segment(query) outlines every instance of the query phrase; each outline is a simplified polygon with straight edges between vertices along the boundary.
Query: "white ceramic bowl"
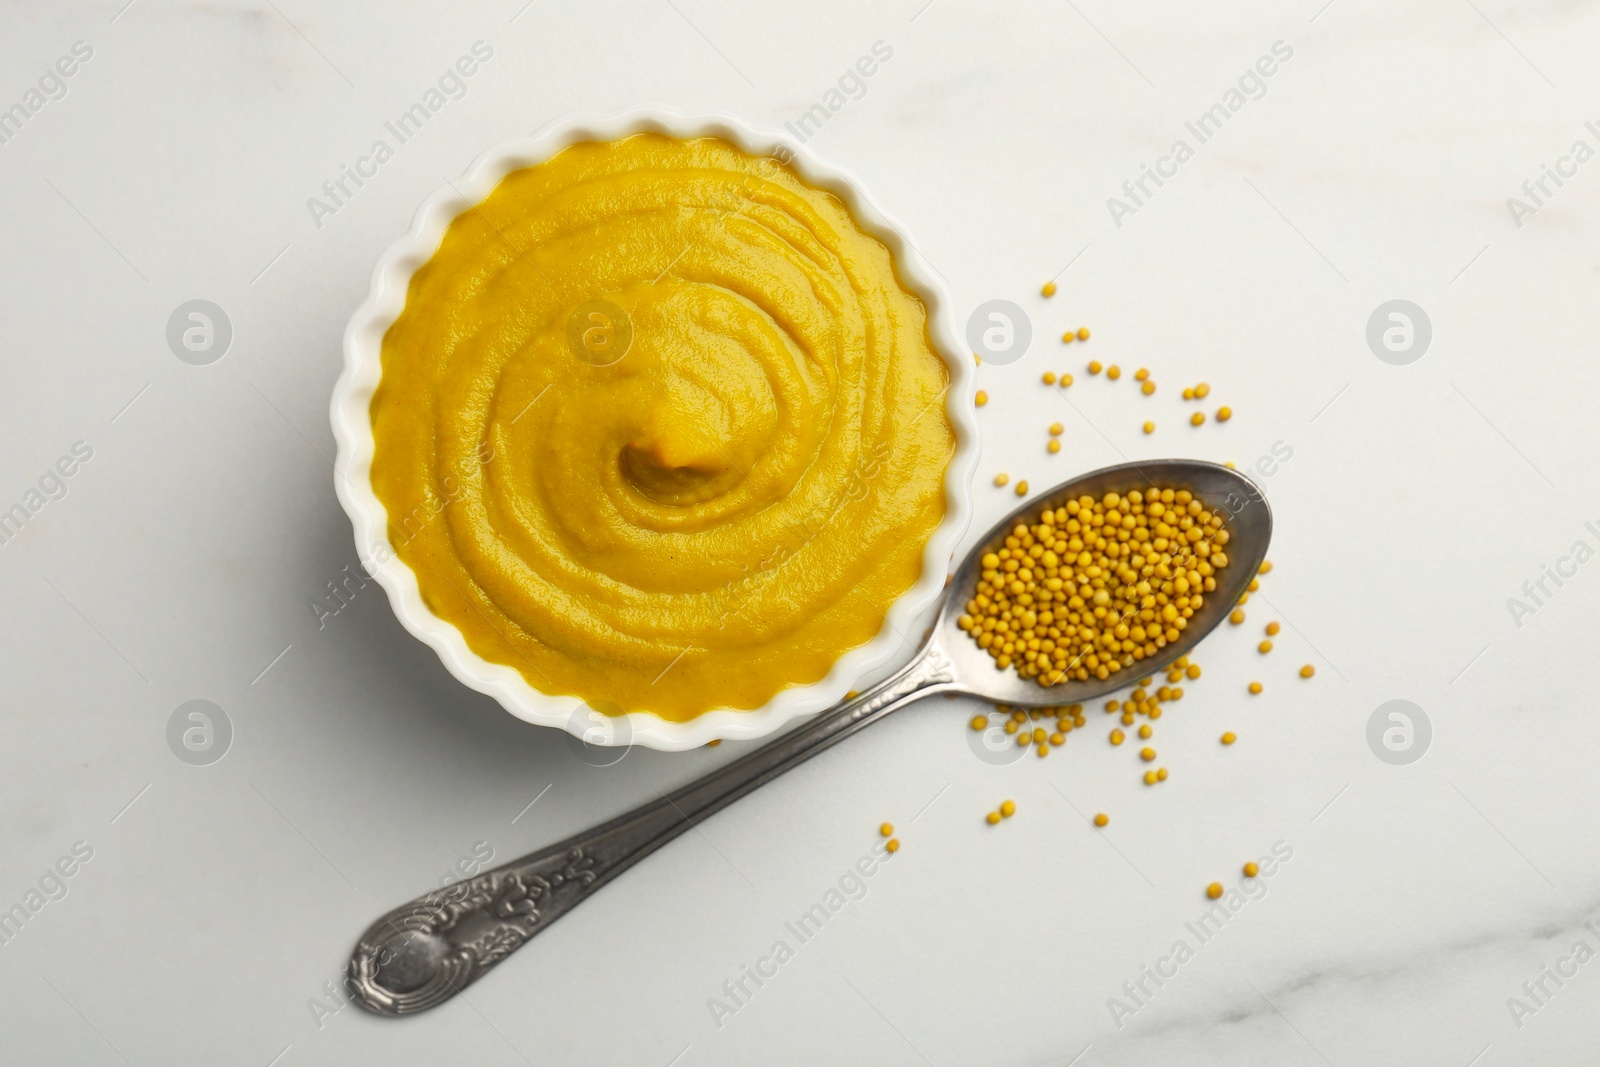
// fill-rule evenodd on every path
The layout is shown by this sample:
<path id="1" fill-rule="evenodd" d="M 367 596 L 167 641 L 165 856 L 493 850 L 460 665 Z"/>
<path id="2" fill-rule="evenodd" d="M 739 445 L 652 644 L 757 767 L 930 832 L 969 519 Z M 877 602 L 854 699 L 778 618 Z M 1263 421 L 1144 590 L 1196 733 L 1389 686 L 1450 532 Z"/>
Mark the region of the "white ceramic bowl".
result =
<path id="1" fill-rule="evenodd" d="M 970 485 L 977 457 L 977 429 L 973 401 L 975 366 L 955 324 L 950 297 L 935 271 L 851 175 L 815 160 L 802 145 L 723 115 L 690 116 L 652 107 L 601 117 L 576 117 L 553 124 L 529 139 L 504 143 L 481 154 L 459 179 L 436 190 L 419 208 L 407 233 L 381 255 L 375 267 L 368 296 L 352 316 L 344 336 L 344 368 L 331 397 L 331 423 L 337 443 L 336 493 L 352 522 L 361 563 L 387 591 L 393 610 L 407 630 L 436 651 L 448 670 L 465 685 L 495 698 L 513 715 L 536 724 L 561 728 L 591 744 L 639 744 L 662 750 L 686 750 L 719 739 L 749 740 L 771 734 L 792 720 L 831 707 L 900 649 L 899 632 L 917 638 L 909 629 L 942 593 L 951 556 L 971 520 Z M 750 153 L 784 158 L 808 184 L 839 196 L 861 228 L 888 246 L 903 283 L 926 303 L 931 339 L 952 373 L 945 405 L 958 442 L 945 476 L 947 514 L 926 545 L 921 578 L 889 608 L 885 625 L 873 640 L 842 655 L 822 681 L 784 690 L 757 710 L 716 709 L 679 724 L 646 712 L 629 713 L 614 729 L 593 730 L 593 715 L 576 695 L 550 695 L 533 688 L 515 668 L 483 659 L 469 648 L 457 627 L 433 614 L 423 601 L 414 572 L 396 556 L 388 538 L 386 512 L 372 488 L 369 474 L 375 447 L 368 407 L 381 376 L 381 346 L 385 333 L 404 308 L 410 276 L 434 254 L 451 220 L 486 197 L 509 172 L 540 163 L 577 141 L 613 140 L 639 132 L 656 132 L 679 138 L 715 135 Z"/>

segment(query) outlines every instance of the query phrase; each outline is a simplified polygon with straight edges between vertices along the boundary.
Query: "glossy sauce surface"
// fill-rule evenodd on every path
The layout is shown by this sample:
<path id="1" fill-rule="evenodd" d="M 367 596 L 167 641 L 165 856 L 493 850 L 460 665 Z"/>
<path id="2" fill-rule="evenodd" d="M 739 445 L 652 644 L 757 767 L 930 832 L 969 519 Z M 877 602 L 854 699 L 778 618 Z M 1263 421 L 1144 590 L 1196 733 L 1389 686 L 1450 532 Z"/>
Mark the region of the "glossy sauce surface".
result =
<path id="1" fill-rule="evenodd" d="M 898 281 L 888 249 L 858 228 L 839 199 L 803 183 L 789 168 L 711 137 L 684 142 L 646 133 L 614 142 L 574 144 L 545 163 L 509 174 L 488 198 L 453 221 L 434 256 L 413 275 L 404 311 L 384 337 L 382 381 L 370 407 L 376 444 L 371 483 L 388 512 L 390 543 L 416 574 L 424 600 L 485 659 L 514 667 L 539 691 L 573 695 L 608 713 L 649 710 L 679 722 L 716 707 L 758 708 L 784 687 L 820 680 L 842 653 L 875 637 L 891 603 L 920 577 L 924 547 L 945 514 L 944 474 L 956 440 L 944 407 L 950 372 L 929 341 L 924 305 Z"/>

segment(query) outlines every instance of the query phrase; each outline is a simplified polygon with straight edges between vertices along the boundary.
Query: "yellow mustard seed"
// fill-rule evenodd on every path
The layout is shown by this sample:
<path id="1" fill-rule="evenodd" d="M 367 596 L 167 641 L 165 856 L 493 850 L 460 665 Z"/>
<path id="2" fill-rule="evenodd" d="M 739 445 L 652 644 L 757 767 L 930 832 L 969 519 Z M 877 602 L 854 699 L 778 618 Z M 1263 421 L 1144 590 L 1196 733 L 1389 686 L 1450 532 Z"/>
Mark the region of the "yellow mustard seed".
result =
<path id="1" fill-rule="evenodd" d="M 1247 588 L 1248 592 L 1253 593 L 1258 591 L 1260 586 L 1259 578 L 1252 578 Z"/>
<path id="2" fill-rule="evenodd" d="M 1265 633 L 1269 636 L 1275 636 L 1281 629 L 1279 622 L 1275 621 L 1270 621 L 1265 628 Z"/>
<path id="3" fill-rule="evenodd" d="M 1232 745 L 1236 740 L 1236 735 L 1231 731 L 1222 733 L 1220 740 L 1223 745 Z"/>
<path id="4" fill-rule="evenodd" d="M 1066 738 L 1065 733 L 1058 731 L 1051 734 L 1049 738 L 1049 743 L 1054 746 L 1059 746 L 1065 743 Z"/>
<path id="5" fill-rule="evenodd" d="M 892 837 L 894 832 L 894 828 L 892 824 L 888 822 L 884 822 L 879 829 L 880 835 L 884 837 Z"/>
<path id="6" fill-rule="evenodd" d="M 1217 410 L 1215 417 L 1218 422 L 1225 422 L 1231 420 L 1232 414 L 1231 407 L 1223 406 Z"/>
<path id="7" fill-rule="evenodd" d="M 1238 605 L 1242 605 L 1248 602 L 1249 598 L 1249 593 L 1245 593 L 1240 595 L 1240 596 L 1236 602 Z"/>
<path id="8" fill-rule="evenodd" d="M 1248 691 L 1253 695 L 1259 695 L 1263 690 L 1262 682 L 1254 681 L 1248 685 Z"/>
<path id="9" fill-rule="evenodd" d="M 1224 891 L 1223 886 L 1217 882 L 1213 882 L 1207 886 L 1205 891 L 1207 898 L 1214 900 L 1218 899 L 1223 895 Z"/>
<path id="10" fill-rule="evenodd" d="M 1182 398 L 1185 400 L 1190 400 L 1194 399 L 1194 390 L 1191 388 L 1185 388 L 1182 392 Z"/>
<path id="11" fill-rule="evenodd" d="M 1141 725 L 1138 729 L 1138 736 L 1142 739 L 1149 739 L 1153 733 L 1152 727 L 1148 723 Z"/>
<path id="12" fill-rule="evenodd" d="M 1015 487 L 1015 492 L 1017 496 L 1022 497 L 1027 495 L 1028 489 L 1028 483 L 1025 479 L 1017 483 Z"/>
<path id="13" fill-rule="evenodd" d="M 1107 368 L 1106 373 L 1108 379 L 1114 381 L 1120 379 L 1121 373 L 1121 368 L 1117 365 L 1113 364 Z"/>
<path id="14" fill-rule="evenodd" d="M 1062 373 L 1059 378 L 1059 386 L 1062 388 L 1069 388 L 1073 383 L 1073 376 L 1069 373 Z"/>
<path id="15" fill-rule="evenodd" d="M 1048 733 L 1043 727 L 1032 730 L 1032 739 L 1033 743 L 1038 744 L 1044 743 L 1047 739 Z"/>
<path id="16" fill-rule="evenodd" d="M 1037 745 L 1036 753 L 1041 759 L 1047 756 L 1049 752 L 1049 748 L 1048 744 L 1042 743 Z"/>
<path id="17" fill-rule="evenodd" d="M 1315 672 L 1314 666 L 1307 664 L 1300 669 L 1299 673 L 1302 678 L 1308 679 L 1314 676 Z"/>
<path id="18" fill-rule="evenodd" d="M 900 843 L 897 838 L 891 838 L 886 844 L 885 848 L 890 854 L 899 851 Z"/>
<path id="19" fill-rule="evenodd" d="M 975 396 L 975 406 L 981 407 L 986 405 L 989 398 L 987 392 L 983 390 L 978 390 Z"/>
<path id="20" fill-rule="evenodd" d="M 1108 825 L 1109 819 L 1105 813 L 1097 813 L 1094 817 L 1093 821 L 1095 826 L 1100 827 L 1104 827 Z"/>
<path id="21" fill-rule="evenodd" d="M 1262 640 L 1258 646 L 1258 651 L 1263 654 L 1269 653 L 1273 647 L 1273 642 L 1269 640 Z"/>
<path id="22" fill-rule="evenodd" d="M 1206 418 L 1202 412 L 1196 412 L 1191 415 L 1190 420 L 1191 425 L 1198 427 L 1204 423 Z"/>
<path id="23" fill-rule="evenodd" d="M 1045 371 L 1042 375 L 1042 383 L 1048 385 L 1053 385 L 1056 381 L 1056 373 L 1049 371 Z"/>
<path id="24" fill-rule="evenodd" d="M 1001 822 L 1001 814 L 997 811 L 991 811 L 986 816 L 986 822 L 990 825 L 995 825 Z"/>
<path id="25" fill-rule="evenodd" d="M 1047 443 L 1047 451 L 1051 454 L 1056 454 L 1060 452 L 1061 448 L 1061 444 L 1059 440 L 1051 438 Z"/>
<path id="26" fill-rule="evenodd" d="M 1148 786 L 1153 786 L 1159 780 L 1155 770 L 1146 771 L 1143 777 L 1144 784 Z"/>
<path id="27" fill-rule="evenodd" d="M 1191 680 L 1196 680 L 1201 677 L 1202 670 L 1198 664 L 1191 663 L 1186 667 L 1185 672 L 1186 677 Z"/>
<path id="28" fill-rule="evenodd" d="M 1155 423 L 1151 421 L 1146 421 L 1143 425 L 1142 429 L 1145 434 L 1148 435 L 1153 433 L 1155 429 Z"/>
<path id="29" fill-rule="evenodd" d="M 1113 729 L 1110 733 L 1109 737 L 1110 743 L 1114 746 L 1119 746 L 1125 741 L 1125 733 L 1120 729 Z"/>
<path id="30" fill-rule="evenodd" d="M 1006 472 L 996 473 L 993 480 L 993 484 L 998 487 L 1004 487 L 1009 481 L 1009 476 Z"/>
<path id="31" fill-rule="evenodd" d="M 1008 799 L 1002 802 L 999 809 L 1001 815 L 1008 818 L 1015 814 L 1016 809 L 1016 805 L 1014 801 Z"/>
<path id="32" fill-rule="evenodd" d="M 1054 436 L 1062 434 L 1064 432 L 1064 428 L 1063 424 L 1059 422 L 1055 422 L 1050 425 L 1048 429 L 1050 434 Z"/>
<path id="33" fill-rule="evenodd" d="M 1194 395 L 1196 399 L 1203 399 L 1209 395 L 1210 388 L 1207 383 L 1201 382 L 1196 385 L 1194 389 Z"/>
<path id="34" fill-rule="evenodd" d="M 1072 343 L 1075 339 L 1075 335 L 1074 331 L 1068 329 L 1062 336 L 1063 343 Z"/>
<path id="35" fill-rule="evenodd" d="M 986 715 L 978 714 L 980 715 L 974 715 L 969 724 L 974 731 L 982 731 L 986 729 L 989 721 Z"/>
<path id="36" fill-rule="evenodd" d="M 1158 768 L 1155 773 L 1158 782 L 1167 780 L 1168 776 L 1168 770 L 1165 768 Z"/>
<path id="37" fill-rule="evenodd" d="M 1257 876 L 1259 872 L 1259 866 L 1254 862 L 1248 862 L 1243 865 L 1242 872 L 1246 878 L 1253 878 Z"/>
<path id="38" fill-rule="evenodd" d="M 1079 341 L 1087 341 L 1090 337 L 1090 330 L 1087 326 L 1078 328 L 1076 335 Z"/>
<path id="39" fill-rule="evenodd" d="M 1268 574 L 1272 569 L 1272 564 L 1270 560 L 1264 560 L 1259 569 L 1258 570 L 1258 574 Z"/>
<path id="40" fill-rule="evenodd" d="M 1150 762 L 1154 760 L 1157 754 L 1155 750 L 1147 746 L 1141 750 L 1139 754 L 1141 759 L 1146 762 Z"/>
<path id="41" fill-rule="evenodd" d="M 1217 583 L 1217 574 L 1228 565 L 1224 520 L 1185 490 L 1153 488 L 1093 497 L 1086 495 L 1043 510 L 1035 522 L 1017 522 L 997 550 L 984 555 L 980 576 L 957 622 L 1002 670 L 1014 667 L 1020 675 L 1052 686 L 1069 680 L 1106 679 L 1176 643 Z M 1129 726 L 1138 702 L 1121 707 L 1113 700 L 1109 710 L 1125 712 Z"/>
<path id="42" fill-rule="evenodd" d="M 1057 285 L 1053 280 L 1045 282 L 1041 288 L 1041 295 L 1047 298 L 1053 296 L 1057 291 Z"/>
<path id="43" fill-rule="evenodd" d="M 1137 369 L 1134 375 L 1135 380 L 1141 382 L 1147 381 L 1150 376 L 1148 369 L 1140 367 L 1142 368 Z"/>
<path id="44" fill-rule="evenodd" d="M 1090 361 L 1087 366 L 1088 373 L 1092 375 L 1098 375 L 1102 369 L 1102 364 L 1098 361 Z"/>
<path id="45" fill-rule="evenodd" d="M 1144 381 L 1141 386 L 1141 391 L 1143 395 L 1148 396 L 1153 395 L 1156 390 L 1156 384 L 1151 381 Z"/>

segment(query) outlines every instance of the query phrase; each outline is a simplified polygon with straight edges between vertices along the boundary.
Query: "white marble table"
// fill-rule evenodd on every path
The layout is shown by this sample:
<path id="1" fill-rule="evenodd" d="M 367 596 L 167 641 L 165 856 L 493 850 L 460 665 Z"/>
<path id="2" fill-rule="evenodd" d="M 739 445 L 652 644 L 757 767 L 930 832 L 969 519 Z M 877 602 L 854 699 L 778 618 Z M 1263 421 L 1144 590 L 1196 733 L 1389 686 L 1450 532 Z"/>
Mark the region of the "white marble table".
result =
<path id="1" fill-rule="evenodd" d="M 1600 570 L 1574 543 L 1600 550 L 1596 423 L 1600 163 L 1572 155 L 1575 141 L 1600 149 L 1600 15 L 1586 5 L 1318 0 L 1288 6 L 1066 3 L 1027 17 L 949 0 L 795 5 L 787 14 L 704 0 L 621 3 L 106 3 L 8 4 L 1 33 L 0 124 L 0 507 L 28 514 L 0 547 L 0 909 L 23 908 L 0 932 L 0 1058 L 9 1064 L 1146 1064 L 1557 1064 L 1593 1062 L 1600 951 L 1600 786 L 1592 659 Z M 1147 790 L 1132 753 L 1104 745 L 1100 722 L 1048 759 L 992 767 L 968 749 L 965 700 L 925 704 L 807 765 L 649 859 L 453 1003 L 409 1022 L 375 1019 L 329 995 L 353 938 L 376 914 L 465 868 L 546 844 L 728 759 L 737 745 L 678 757 L 639 750 L 604 768 L 455 683 L 369 585 L 329 618 L 309 606 L 357 560 L 332 484 L 326 402 L 340 363 L 340 333 L 374 262 L 424 196 L 486 147 L 568 113 L 651 102 L 735 112 L 768 127 L 796 121 L 880 40 L 894 54 L 811 138 L 817 153 L 861 175 L 947 278 L 962 313 L 993 297 L 1015 300 L 1034 318 L 1035 346 L 1012 366 L 987 366 L 979 527 L 1016 501 L 986 482 L 999 469 L 1039 485 L 1128 456 L 1191 455 L 1239 462 L 1292 449 L 1265 482 L 1278 518 L 1273 570 L 1243 625 L 1203 646 L 1204 676 L 1159 727 L 1171 781 Z M 882 819 L 898 822 L 904 849 L 761 985 L 728 992 L 873 844 Z M 232 324 L 226 356 L 195 367 L 168 350 L 168 316 L 189 299 L 214 301 Z M 234 732 L 225 759 L 188 766 L 167 745 L 168 718 L 191 699 L 222 707 Z M 1368 349 L 1368 317 L 1395 298 L 1423 308 L 1433 336 L 1420 360 L 1393 366 Z M 1423 708 L 1433 732 L 1423 759 L 1392 766 L 1368 747 L 1368 718 L 1395 698 Z M 1278 844 L 1293 855 L 1204 940 L 1202 887 Z M 385 130 L 478 41 L 493 54 L 402 144 Z M 1150 400 L 1081 373 L 1086 358 L 1152 368 L 1164 391 Z M 1191 431 L 1176 388 L 1204 378 L 1236 417 Z M 334 202 L 324 190 L 387 136 L 394 152 Z M 1268 617 L 1285 626 L 1266 660 L 1252 649 Z M 1038 383 L 1046 368 L 1079 374 L 1068 395 Z M 981 815 L 1007 796 L 1020 813 L 996 830 Z M 1045 455 L 1045 423 L 1066 422 L 1063 453 Z M 1094 339 L 1063 349 L 1059 330 L 1083 323 Z M 1099 833 L 1079 813 L 1113 814 Z"/>

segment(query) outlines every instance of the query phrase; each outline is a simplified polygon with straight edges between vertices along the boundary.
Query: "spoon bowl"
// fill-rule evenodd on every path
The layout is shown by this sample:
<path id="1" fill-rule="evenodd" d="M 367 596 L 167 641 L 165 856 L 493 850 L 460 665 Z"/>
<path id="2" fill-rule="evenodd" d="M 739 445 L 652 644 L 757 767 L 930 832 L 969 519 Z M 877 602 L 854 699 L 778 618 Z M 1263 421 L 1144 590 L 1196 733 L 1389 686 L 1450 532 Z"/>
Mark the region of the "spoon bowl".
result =
<path id="1" fill-rule="evenodd" d="M 1136 678 L 1152 674 L 1192 651 L 1230 612 L 1257 573 L 1270 543 L 1273 522 L 1270 507 L 1255 482 L 1232 468 L 1203 461 L 1172 459 L 1129 463 L 1101 469 L 1065 482 L 1023 503 L 991 527 L 970 550 L 953 575 L 930 638 L 954 666 L 955 692 L 1022 708 L 1084 703 L 1133 685 Z M 1049 687 L 1019 676 L 1014 669 L 997 669 L 995 660 L 957 625 L 971 591 L 977 588 L 984 554 L 998 550 L 1017 523 L 1032 524 L 1046 507 L 1055 508 L 1083 495 L 1099 498 L 1109 492 L 1144 491 L 1152 487 L 1189 490 L 1211 510 L 1221 512 L 1228 535 L 1228 565 L 1217 572 L 1217 588 L 1205 596 L 1203 606 L 1190 618 L 1178 641 L 1166 645 L 1157 656 L 1112 674 L 1107 679 L 1069 680 Z"/>
<path id="2" fill-rule="evenodd" d="M 357 1003 L 378 1014 L 394 1016 L 420 1012 L 444 1002 L 475 981 L 604 884 L 690 827 L 798 764 L 896 710 L 932 693 L 963 694 L 1024 708 L 1084 702 L 1125 687 L 1187 654 L 1226 616 L 1257 572 L 1270 542 L 1273 516 L 1263 494 L 1249 478 L 1227 467 L 1201 461 L 1167 460 L 1110 466 L 1067 481 L 1015 509 L 982 537 L 946 584 L 945 601 L 918 654 L 891 676 L 816 718 L 673 793 L 529 855 L 428 894 L 389 912 L 367 928 L 351 955 L 347 985 Z M 1069 499 L 1153 488 L 1187 489 L 1225 519 L 1230 561 L 1217 575 L 1217 585 L 1177 639 L 1135 668 L 1119 670 L 1106 678 L 1044 686 L 1003 669 L 957 624 L 969 592 L 977 587 L 983 554 L 1000 547 L 1015 524 Z"/>

